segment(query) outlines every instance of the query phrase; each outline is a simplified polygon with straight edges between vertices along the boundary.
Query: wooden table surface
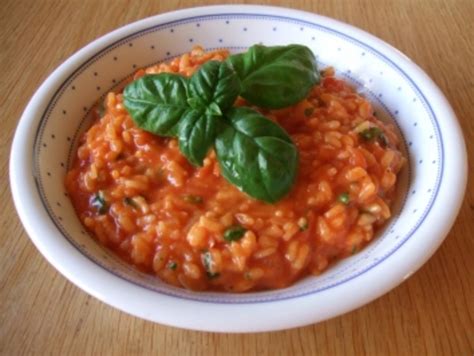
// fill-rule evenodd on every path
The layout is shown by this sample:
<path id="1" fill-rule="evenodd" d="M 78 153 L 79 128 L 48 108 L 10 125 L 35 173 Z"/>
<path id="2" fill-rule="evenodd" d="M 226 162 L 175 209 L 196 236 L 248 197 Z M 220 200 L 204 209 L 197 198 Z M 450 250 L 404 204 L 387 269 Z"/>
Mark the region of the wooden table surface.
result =
<path id="1" fill-rule="evenodd" d="M 319 324 L 281 332 L 253 334 L 224 334 L 187 331 L 155 324 L 133 317 L 114 309 L 91 297 L 69 282 L 47 263 L 29 240 L 14 209 L 8 179 L 8 156 L 15 128 L 22 111 L 38 86 L 65 59 L 92 40 L 120 26 L 145 17 L 180 8 L 227 2 L 222 0 L 162 0 L 130 1 L 124 0 L 0 0 L 0 199 L 3 203 L 0 214 L 0 354 L 32 353 L 61 355 L 70 354 L 84 354 L 241 355 L 341 354 L 398 355 L 474 355 L 474 183 L 471 177 L 459 217 L 445 242 L 432 258 L 409 280 L 379 299 L 355 311 Z M 470 166 L 474 167 L 474 0 L 403 0 L 336 0 L 264 0 L 259 3 L 292 7 L 332 17 L 357 26 L 381 38 L 407 54 L 429 74 L 448 97 L 464 130 L 470 159 Z"/>

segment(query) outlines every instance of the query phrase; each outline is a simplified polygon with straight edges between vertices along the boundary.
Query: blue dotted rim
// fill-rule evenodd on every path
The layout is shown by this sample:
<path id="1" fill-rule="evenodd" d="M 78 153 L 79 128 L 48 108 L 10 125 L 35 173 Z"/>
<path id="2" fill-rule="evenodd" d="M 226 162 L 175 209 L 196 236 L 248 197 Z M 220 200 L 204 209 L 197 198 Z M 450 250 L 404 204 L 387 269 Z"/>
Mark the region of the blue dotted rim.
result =
<path id="1" fill-rule="evenodd" d="M 196 16 L 168 22 L 139 31 L 111 44 L 87 60 L 64 81 L 56 92 L 41 118 L 35 137 L 33 156 L 35 165 L 34 177 L 36 186 L 40 195 L 42 203 L 55 226 L 66 239 L 73 246 L 82 254 L 94 263 L 116 276 L 140 287 L 169 296 L 200 302 L 228 304 L 249 304 L 270 302 L 296 298 L 321 292 L 345 283 L 369 271 L 381 263 L 398 250 L 414 233 L 421 225 L 428 215 L 439 192 L 444 169 L 444 145 L 437 119 L 431 106 L 415 82 L 392 60 L 370 46 L 353 37 L 328 27 L 308 21 L 283 16 L 240 13 L 222 13 L 224 14 Z M 81 248 L 64 228 L 53 212 L 44 191 L 40 173 L 39 158 L 41 147 L 41 140 L 45 127 L 50 115 L 61 95 L 70 83 L 80 74 L 90 66 L 112 50 L 127 43 L 132 39 L 144 36 L 149 33 L 169 28 L 173 26 L 202 21 L 211 21 L 220 19 L 252 19 L 278 21 L 306 26 L 332 34 L 367 50 L 401 74 L 416 94 L 427 111 L 435 129 L 436 139 L 439 156 L 439 163 L 435 186 L 433 193 L 419 220 L 391 251 L 379 258 L 375 259 L 373 263 L 355 274 L 329 285 L 300 293 L 294 290 L 290 293 L 286 290 L 267 292 L 260 292 L 249 294 L 236 294 L 206 293 L 197 298 L 194 293 L 166 285 L 166 289 L 151 287 L 138 282 L 119 272 L 110 269 Z M 221 298 L 227 294 L 228 298 Z"/>

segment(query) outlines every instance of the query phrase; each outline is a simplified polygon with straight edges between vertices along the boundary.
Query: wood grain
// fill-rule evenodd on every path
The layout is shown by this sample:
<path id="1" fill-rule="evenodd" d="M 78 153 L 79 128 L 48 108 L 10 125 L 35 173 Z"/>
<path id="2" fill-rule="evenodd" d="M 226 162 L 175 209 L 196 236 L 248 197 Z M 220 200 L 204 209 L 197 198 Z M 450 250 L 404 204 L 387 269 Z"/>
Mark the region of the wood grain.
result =
<path id="1" fill-rule="evenodd" d="M 28 354 L 104 354 L 223 355 L 290 355 L 317 354 L 340 355 L 472 355 L 474 350 L 474 269 L 472 264 L 474 252 L 474 184 L 471 176 L 463 206 L 456 223 L 443 245 L 424 267 L 399 287 L 363 308 L 319 324 L 281 332 L 237 335 L 186 331 L 154 324 L 122 313 L 92 298 L 70 283 L 49 265 L 28 239 L 14 209 L 8 182 L 8 159 L 11 142 L 21 112 L 40 83 L 65 59 L 87 43 L 117 27 L 148 16 L 180 8 L 206 4 L 229 3 L 233 1 L 195 0 L 142 1 L 112 0 L 0 0 L 0 196 L 3 203 L 0 218 L 0 353 L 5 355 Z M 381 38 L 404 52 L 423 68 L 443 90 L 454 108 L 464 131 L 470 156 L 470 166 L 474 167 L 474 6 L 473 0 L 443 1 L 421 0 L 335 0 L 265 0 L 260 3 L 292 7 L 330 16 L 357 26 Z"/>

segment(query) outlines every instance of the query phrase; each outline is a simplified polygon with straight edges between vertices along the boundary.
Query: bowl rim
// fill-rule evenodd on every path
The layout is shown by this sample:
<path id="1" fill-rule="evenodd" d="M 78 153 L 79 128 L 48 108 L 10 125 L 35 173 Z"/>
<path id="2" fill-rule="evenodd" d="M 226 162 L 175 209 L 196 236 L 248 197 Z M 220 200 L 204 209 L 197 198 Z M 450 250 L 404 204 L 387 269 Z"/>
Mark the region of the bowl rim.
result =
<path id="1" fill-rule="evenodd" d="M 418 269 L 434 253 L 449 231 L 458 213 L 467 182 L 467 156 L 462 133 L 453 111 L 446 99 L 434 82 L 415 64 L 401 52 L 379 39 L 353 26 L 316 14 L 281 7 L 250 5 L 219 5 L 190 8 L 161 14 L 131 23 L 100 37 L 75 53 L 55 70 L 42 84 L 28 104 L 19 122 L 12 145 L 10 160 L 10 182 L 15 205 L 21 220 L 31 239 L 46 259 L 69 280 L 98 299 L 121 310 L 139 317 L 164 324 L 198 330 L 229 332 L 263 331 L 284 329 L 321 321 L 354 309 L 371 301 L 395 287 Z M 454 194 L 442 185 L 429 215 L 417 232 L 417 239 L 408 239 L 404 245 L 404 254 L 398 258 L 387 258 L 384 263 L 329 291 L 321 291 L 319 294 L 261 303 L 229 304 L 214 304 L 160 294 L 136 285 L 116 276 L 94 264 L 66 241 L 50 222 L 37 191 L 34 176 L 32 152 L 34 148 L 33 137 L 40 120 L 37 113 L 43 112 L 56 86 L 85 61 L 103 48 L 140 30 L 163 23 L 192 17 L 221 14 L 257 14 L 290 17 L 336 28 L 370 45 L 382 53 L 386 53 L 423 87 L 422 93 L 429 93 L 434 110 L 443 115 L 442 127 L 446 132 L 441 131 L 449 145 L 450 159 L 445 161 L 444 179 L 459 188 Z M 290 318 L 280 310 L 291 307 L 294 317 Z M 359 286 L 375 284 L 379 287 L 365 290 Z M 166 308 L 152 309 L 158 305 L 165 305 Z M 308 312 L 306 308 L 319 311 L 318 313 Z M 404 264 L 399 266 L 400 257 L 404 259 Z M 129 293 L 123 294 L 124 288 L 128 288 Z M 241 312 L 244 304 L 247 312 Z M 332 303 L 336 298 L 339 304 Z M 227 320 L 234 320 L 230 325 Z M 344 297 L 351 294 L 350 299 Z"/>

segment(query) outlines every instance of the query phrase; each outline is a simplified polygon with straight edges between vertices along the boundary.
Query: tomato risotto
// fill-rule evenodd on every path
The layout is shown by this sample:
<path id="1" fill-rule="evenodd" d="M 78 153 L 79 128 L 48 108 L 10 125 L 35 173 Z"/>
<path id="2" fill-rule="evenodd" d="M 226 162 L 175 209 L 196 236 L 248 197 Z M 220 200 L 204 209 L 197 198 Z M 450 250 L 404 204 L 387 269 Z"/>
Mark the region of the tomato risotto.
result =
<path id="1" fill-rule="evenodd" d="M 298 167 L 295 181 L 289 193 L 282 199 L 272 204 L 257 200 L 242 192 L 222 177 L 214 149 L 209 150 L 202 167 L 191 165 L 180 151 L 177 139 L 156 136 L 137 127 L 125 108 L 122 93 L 109 92 L 94 124 L 82 137 L 74 162 L 66 177 L 66 187 L 80 220 L 98 241 L 141 270 L 155 275 L 167 283 L 194 290 L 220 290 L 234 292 L 282 288 L 307 275 L 318 275 L 333 262 L 357 252 L 373 239 L 376 232 L 391 216 L 390 208 L 396 189 L 397 175 L 406 160 L 398 150 L 399 140 L 392 125 L 378 120 L 370 103 L 343 80 L 335 77 L 330 67 L 323 72 L 320 83 L 312 88 L 305 99 L 290 107 L 276 110 L 263 109 L 253 106 L 259 113 L 277 123 L 288 133 L 298 150 Z M 151 73 L 178 73 L 188 77 L 209 60 L 223 61 L 229 56 L 227 51 L 206 52 L 196 46 L 191 52 L 173 60 L 136 72 L 135 79 Z M 240 96 L 234 106 L 249 105 Z"/>

